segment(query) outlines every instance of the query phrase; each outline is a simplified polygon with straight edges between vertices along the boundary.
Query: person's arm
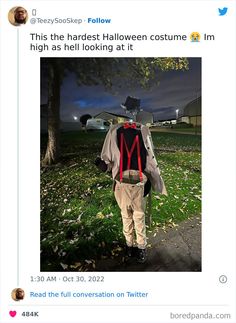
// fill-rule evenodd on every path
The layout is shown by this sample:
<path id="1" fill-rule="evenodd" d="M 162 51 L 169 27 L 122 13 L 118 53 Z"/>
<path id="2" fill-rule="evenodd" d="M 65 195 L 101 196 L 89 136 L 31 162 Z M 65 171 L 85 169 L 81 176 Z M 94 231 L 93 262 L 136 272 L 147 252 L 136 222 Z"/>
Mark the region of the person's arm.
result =
<path id="1" fill-rule="evenodd" d="M 111 171 L 111 170 L 113 166 L 112 149 L 112 133 L 114 130 L 114 126 L 112 126 L 108 132 L 104 141 L 104 142 L 101 153 L 101 159 L 106 163 L 107 167 L 107 171 Z"/>
<path id="2" fill-rule="evenodd" d="M 101 157 L 97 157 L 94 163 L 102 172 L 110 171 L 112 167 L 112 162 L 111 143 L 111 129 L 110 129 L 107 134 L 104 141 L 101 153 Z"/>
<path id="3" fill-rule="evenodd" d="M 155 155 L 154 151 L 154 147 L 150 131 L 147 127 L 146 147 L 148 152 L 148 161 L 150 174 L 149 174 L 153 189 L 155 189 L 153 190 L 159 192 L 162 194 L 168 196 L 167 191 L 163 180 L 161 174 Z"/>
<path id="4" fill-rule="evenodd" d="M 107 168 L 107 164 L 99 157 L 96 157 L 95 162 L 94 160 L 94 164 L 103 172 L 106 172 L 108 167 Z"/>

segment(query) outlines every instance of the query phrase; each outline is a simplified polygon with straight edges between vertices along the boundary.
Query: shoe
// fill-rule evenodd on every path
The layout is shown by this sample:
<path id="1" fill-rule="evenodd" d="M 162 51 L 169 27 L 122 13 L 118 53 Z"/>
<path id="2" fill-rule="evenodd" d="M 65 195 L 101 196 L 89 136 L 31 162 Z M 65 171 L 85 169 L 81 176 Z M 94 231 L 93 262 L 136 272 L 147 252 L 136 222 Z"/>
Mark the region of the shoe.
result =
<path id="1" fill-rule="evenodd" d="M 147 258 L 147 254 L 145 249 L 138 249 L 137 260 L 139 263 L 145 263 L 145 262 Z"/>
<path id="2" fill-rule="evenodd" d="M 126 247 L 126 254 L 128 257 L 132 257 L 133 253 L 133 247 L 127 246 Z"/>

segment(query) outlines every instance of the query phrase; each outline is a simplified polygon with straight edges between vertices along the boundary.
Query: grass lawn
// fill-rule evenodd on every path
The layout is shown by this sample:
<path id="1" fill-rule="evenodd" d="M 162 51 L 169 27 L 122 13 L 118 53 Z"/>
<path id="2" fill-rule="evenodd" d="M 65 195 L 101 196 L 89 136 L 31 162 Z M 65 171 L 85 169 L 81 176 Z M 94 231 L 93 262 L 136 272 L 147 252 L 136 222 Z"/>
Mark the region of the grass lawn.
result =
<path id="1" fill-rule="evenodd" d="M 164 127 L 162 128 L 158 127 L 156 128 L 152 128 L 150 129 L 152 133 L 156 131 L 157 132 L 162 132 L 173 133 L 180 132 L 187 133 L 195 135 L 201 135 L 201 127 L 182 128 L 178 127 L 174 128 L 176 127 L 171 128 L 169 127 Z"/>
<path id="2" fill-rule="evenodd" d="M 105 134 L 96 132 L 88 133 L 78 132 L 62 133 L 62 148 L 63 158 L 60 164 L 53 167 L 41 168 L 41 271 L 85 271 L 88 266 L 96 268 L 96 260 L 108 257 L 116 257 L 121 252 L 124 242 L 120 212 L 111 189 L 112 181 L 110 174 L 106 174 L 99 172 L 93 162 L 100 153 Z M 168 191 L 169 197 L 161 196 L 153 192 L 152 199 L 152 226 L 148 230 L 154 230 L 158 227 L 175 227 L 178 222 L 201 213 L 201 136 L 163 133 L 151 133 L 156 150 L 158 163 Z M 42 137 L 42 155 L 45 148 L 46 138 Z"/>

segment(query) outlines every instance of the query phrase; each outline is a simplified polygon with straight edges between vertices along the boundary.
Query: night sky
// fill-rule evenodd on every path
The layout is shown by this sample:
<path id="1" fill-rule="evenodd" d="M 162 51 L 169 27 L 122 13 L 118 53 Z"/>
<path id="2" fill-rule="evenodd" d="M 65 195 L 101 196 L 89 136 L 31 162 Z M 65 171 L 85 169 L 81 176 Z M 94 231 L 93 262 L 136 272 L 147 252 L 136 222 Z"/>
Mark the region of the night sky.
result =
<path id="1" fill-rule="evenodd" d="M 103 111 L 107 111 L 119 114 L 125 114 L 124 110 L 119 105 L 124 103 L 128 95 L 136 97 L 141 99 L 141 108 L 146 111 L 152 112 L 154 116 L 154 121 L 173 118 L 174 120 L 176 116 L 176 109 L 180 109 L 179 115 L 181 115 L 181 111 L 187 103 L 201 95 L 201 58 L 189 58 L 189 70 L 184 72 L 180 71 L 174 71 L 162 73 L 160 77 L 160 82 L 159 86 L 155 86 L 148 90 L 138 87 L 130 89 L 126 86 L 114 88 L 114 91 L 108 92 L 101 86 L 82 86 L 78 87 L 76 83 L 74 74 L 68 74 L 63 82 L 61 90 L 61 120 L 74 122 L 74 116 L 79 119 L 81 115 L 88 113 L 93 116 Z M 41 97 L 41 104 L 47 103 L 47 91 L 42 90 Z M 123 84 L 127 84 L 126 79 Z M 45 89 L 45 85 L 41 88 Z"/>

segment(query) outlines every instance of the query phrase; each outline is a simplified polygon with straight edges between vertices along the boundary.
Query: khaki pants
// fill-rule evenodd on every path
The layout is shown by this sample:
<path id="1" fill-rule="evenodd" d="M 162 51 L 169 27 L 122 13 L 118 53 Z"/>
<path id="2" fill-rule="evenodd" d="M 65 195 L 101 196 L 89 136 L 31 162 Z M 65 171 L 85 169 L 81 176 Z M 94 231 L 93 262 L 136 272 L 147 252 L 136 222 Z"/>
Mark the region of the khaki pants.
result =
<path id="1" fill-rule="evenodd" d="M 135 232 L 136 234 L 136 240 L 138 248 L 143 249 L 145 248 L 147 243 L 146 240 L 145 213 L 145 209 L 146 199 L 143 197 L 144 193 L 144 185 L 147 180 L 146 176 L 143 173 L 143 180 L 144 181 L 140 182 L 139 175 L 138 171 L 131 170 L 123 171 L 123 180 L 121 183 L 116 179 L 115 196 L 116 200 L 121 210 L 122 219 L 123 223 L 123 233 L 125 237 L 127 246 L 133 246 L 135 243 Z"/>

